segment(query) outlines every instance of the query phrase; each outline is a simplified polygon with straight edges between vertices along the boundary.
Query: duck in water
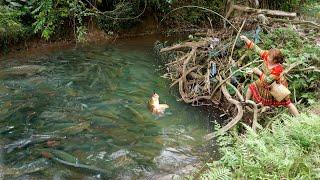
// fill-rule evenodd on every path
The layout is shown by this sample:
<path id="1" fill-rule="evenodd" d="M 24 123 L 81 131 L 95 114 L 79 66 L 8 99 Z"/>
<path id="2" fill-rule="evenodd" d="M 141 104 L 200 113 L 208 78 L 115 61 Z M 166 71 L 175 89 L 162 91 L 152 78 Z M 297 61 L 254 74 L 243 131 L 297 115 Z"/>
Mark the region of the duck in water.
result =
<path id="1" fill-rule="evenodd" d="M 159 96 L 158 94 L 154 92 L 150 98 L 148 102 L 148 109 L 155 115 L 163 115 L 165 111 L 165 109 L 169 108 L 170 107 L 166 104 L 159 104 Z"/>

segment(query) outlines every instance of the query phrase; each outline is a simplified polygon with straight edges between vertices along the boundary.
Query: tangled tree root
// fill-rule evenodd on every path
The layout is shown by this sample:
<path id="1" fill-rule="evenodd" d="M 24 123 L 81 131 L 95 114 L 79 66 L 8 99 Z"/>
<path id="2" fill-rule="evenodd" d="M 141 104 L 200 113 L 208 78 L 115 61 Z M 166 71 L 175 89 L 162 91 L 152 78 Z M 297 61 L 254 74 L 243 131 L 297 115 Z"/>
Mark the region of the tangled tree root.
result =
<path id="1" fill-rule="evenodd" d="M 172 81 L 171 87 L 178 84 L 179 92 L 183 101 L 197 106 L 202 105 L 206 105 L 212 103 L 219 104 L 220 102 L 216 99 L 222 99 L 216 96 L 223 95 L 228 102 L 236 107 L 237 114 L 234 117 L 229 123 L 220 129 L 221 133 L 227 131 L 240 121 L 242 119 L 244 112 L 243 106 L 239 101 L 245 101 L 241 93 L 241 86 L 237 88 L 230 83 L 230 80 L 235 73 L 252 64 L 261 61 L 254 61 L 247 64 L 232 72 L 231 68 L 235 66 L 235 62 L 231 60 L 231 57 L 210 57 L 209 53 L 211 53 L 214 49 L 212 43 L 213 38 L 207 37 L 208 38 L 203 38 L 198 41 L 190 41 L 163 48 L 159 51 L 163 53 L 171 51 L 175 52 L 176 57 L 166 64 L 168 72 L 163 77 L 173 80 Z M 253 129 L 256 129 L 257 124 L 258 110 L 257 105 L 252 101 L 246 101 L 254 107 L 249 110 L 253 111 Z M 231 96 L 227 86 L 232 88 L 236 93 L 235 97 Z M 213 134 L 209 134 L 204 138 L 208 140 L 213 137 Z M 217 49 L 222 45 L 215 44 L 217 52 L 222 50 Z"/>

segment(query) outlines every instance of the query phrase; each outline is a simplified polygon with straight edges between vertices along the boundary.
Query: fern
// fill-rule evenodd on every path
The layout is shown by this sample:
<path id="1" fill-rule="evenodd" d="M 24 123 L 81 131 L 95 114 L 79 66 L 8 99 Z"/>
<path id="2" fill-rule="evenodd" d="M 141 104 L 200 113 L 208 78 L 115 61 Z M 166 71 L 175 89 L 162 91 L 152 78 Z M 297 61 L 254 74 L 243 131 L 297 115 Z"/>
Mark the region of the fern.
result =
<path id="1" fill-rule="evenodd" d="M 320 166 L 320 117 L 313 115 L 304 115 L 294 118 L 287 115 L 282 115 L 274 122 L 272 131 L 264 129 L 256 134 L 249 126 L 244 126 L 248 129 L 246 136 L 236 137 L 229 135 L 221 135 L 224 137 L 218 137 L 221 146 L 220 151 L 224 156 L 216 164 L 210 164 L 209 169 L 206 173 L 202 175 L 202 179 L 222 179 L 226 178 L 239 179 L 280 179 L 284 178 L 291 179 L 315 179 L 319 178 Z M 223 138 L 234 144 L 222 142 Z"/>
<path id="2" fill-rule="evenodd" d="M 227 180 L 231 179 L 230 174 L 231 176 L 231 173 L 229 169 L 222 167 L 218 167 L 216 168 L 210 168 L 210 172 L 209 170 L 205 175 L 204 173 L 201 177 L 202 180 Z"/>

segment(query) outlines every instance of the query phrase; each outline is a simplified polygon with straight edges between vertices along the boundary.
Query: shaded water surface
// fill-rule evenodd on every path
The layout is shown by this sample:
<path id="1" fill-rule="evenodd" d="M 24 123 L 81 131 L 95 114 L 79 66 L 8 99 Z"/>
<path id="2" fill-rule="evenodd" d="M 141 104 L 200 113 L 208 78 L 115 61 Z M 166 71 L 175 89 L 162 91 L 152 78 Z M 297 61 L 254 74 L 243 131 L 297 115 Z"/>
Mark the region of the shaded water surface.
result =
<path id="1" fill-rule="evenodd" d="M 15 59 L 5 59 L 0 62 L 0 140 L 1 145 L 0 162 L 2 168 L 0 178 L 14 179 L 18 178 L 27 179 L 66 179 L 70 178 L 87 179 L 105 179 L 109 178 L 130 179 L 159 177 L 176 172 L 179 168 L 194 164 L 200 160 L 198 155 L 202 145 L 202 137 L 205 133 L 204 121 L 208 119 L 207 114 L 177 101 L 176 97 L 168 90 L 168 82 L 161 78 L 156 61 L 148 49 L 140 50 L 133 46 L 121 47 L 100 46 L 66 50 L 35 58 Z M 163 117 L 155 117 L 147 110 L 146 103 L 154 89 L 160 96 L 160 102 L 169 104 L 170 108 Z"/>

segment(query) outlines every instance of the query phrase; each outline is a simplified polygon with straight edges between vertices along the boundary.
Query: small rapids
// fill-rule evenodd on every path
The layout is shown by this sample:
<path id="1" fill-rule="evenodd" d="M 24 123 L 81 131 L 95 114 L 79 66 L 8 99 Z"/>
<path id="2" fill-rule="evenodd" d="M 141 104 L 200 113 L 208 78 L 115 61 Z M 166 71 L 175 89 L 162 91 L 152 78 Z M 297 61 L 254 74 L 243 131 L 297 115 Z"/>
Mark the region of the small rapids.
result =
<path id="1" fill-rule="evenodd" d="M 160 77 L 159 66 L 151 52 L 151 47 L 142 50 L 131 46 L 127 48 L 107 45 L 97 47 L 89 47 L 65 50 L 40 56 L 35 58 L 3 59 L 0 63 L 0 162 L 1 169 L 0 178 L 43 179 L 109 179 L 138 179 L 166 177 L 171 175 L 182 176 L 193 170 L 193 166 L 198 163 L 204 158 L 202 154 L 203 146 L 202 138 L 207 132 L 208 113 L 202 111 L 198 108 L 191 107 L 180 102 L 173 92 L 169 91 L 168 82 Z M 156 117 L 148 111 L 146 103 L 154 89 L 160 96 L 160 102 L 166 103 L 171 106 L 163 117 Z"/>

